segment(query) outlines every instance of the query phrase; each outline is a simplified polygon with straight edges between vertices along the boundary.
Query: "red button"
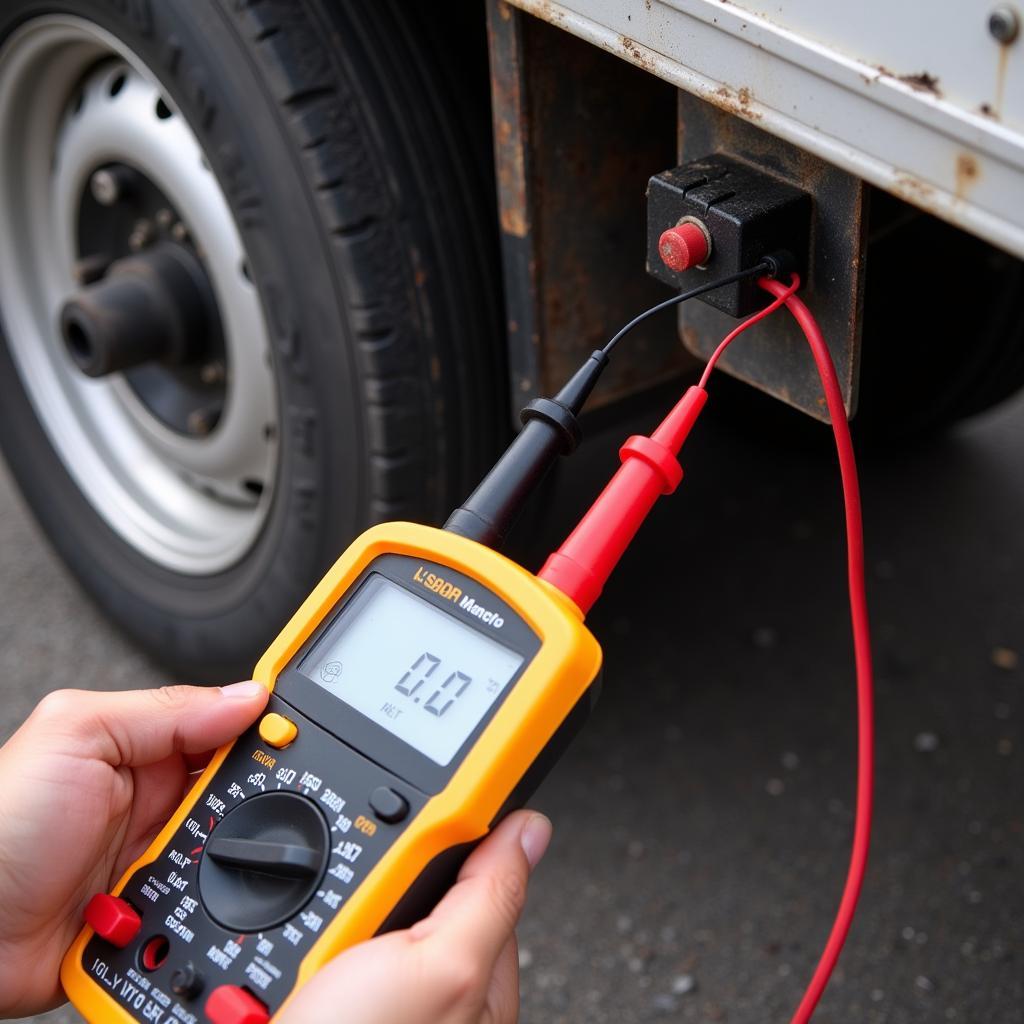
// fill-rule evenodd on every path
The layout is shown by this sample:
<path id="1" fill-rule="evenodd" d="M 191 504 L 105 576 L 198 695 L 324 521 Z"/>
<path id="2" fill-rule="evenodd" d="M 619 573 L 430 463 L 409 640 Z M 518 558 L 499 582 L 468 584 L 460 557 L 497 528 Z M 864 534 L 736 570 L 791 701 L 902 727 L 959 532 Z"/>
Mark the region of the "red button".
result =
<path id="1" fill-rule="evenodd" d="M 142 921 L 138 913 L 124 900 L 108 894 L 98 894 L 91 898 L 84 911 L 85 922 L 102 938 L 119 948 L 127 946 L 141 929 Z"/>
<path id="2" fill-rule="evenodd" d="M 231 985 L 223 985 L 212 992 L 205 1006 L 205 1011 L 212 1024 L 266 1024 L 271 1019 L 266 1006 L 244 989 Z"/>
<path id="3" fill-rule="evenodd" d="M 704 263 L 709 256 L 709 246 L 707 237 L 702 229 L 694 222 L 688 221 L 664 231 L 659 240 L 659 254 L 664 263 L 673 271 L 681 272 Z"/>

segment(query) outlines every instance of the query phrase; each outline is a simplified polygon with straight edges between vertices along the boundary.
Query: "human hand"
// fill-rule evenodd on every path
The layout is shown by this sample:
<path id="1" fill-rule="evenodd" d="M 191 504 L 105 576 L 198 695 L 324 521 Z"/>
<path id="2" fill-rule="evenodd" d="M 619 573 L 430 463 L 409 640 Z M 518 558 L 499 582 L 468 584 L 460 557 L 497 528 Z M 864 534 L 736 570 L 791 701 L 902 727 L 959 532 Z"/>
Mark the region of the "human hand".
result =
<path id="1" fill-rule="evenodd" d="M 428 917 L 410 929 L 389 933 L 347 950 L 322 969 L 275 1018 L 276 1024 L 342 1024 L 512 1024 L 519 1019 L 518 958 L 514 929 L 523 906 L 529 874 L 543 856 L 551 835 L 551 823 L 541 814 L 525 811 L 512 814 L 477 848 L 464 865 L 457 882 Z"/>
<path id="2" fill-rule="evenodd" d="M 190 783 L 189 774 L 202 768 L 214 749 L 237 736 L 257 718 L 267 702 L 267 689 L 254 681 L 221 688 L 178 686 L 113 694 L 66 690 L 50 693 L 0 751 L 0 936 L 0 1017 L 37 1013 L 65 1000 L 58 981 L 61 959 L 81 927 L 83 906 L 94 893 L 109 891 L 126 868 L 141 855 L 181 801 Z"/>

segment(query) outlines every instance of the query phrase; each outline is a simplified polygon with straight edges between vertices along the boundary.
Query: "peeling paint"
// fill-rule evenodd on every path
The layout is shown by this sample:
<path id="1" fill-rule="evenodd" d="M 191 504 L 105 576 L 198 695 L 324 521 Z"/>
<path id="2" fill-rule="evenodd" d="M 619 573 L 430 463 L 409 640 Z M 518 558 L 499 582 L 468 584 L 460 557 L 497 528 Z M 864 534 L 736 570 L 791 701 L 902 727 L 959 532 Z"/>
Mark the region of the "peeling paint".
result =
<path id="1" fill-rule="evenodd" d="M 942 98 L 942 93 L 939 87 L 939 80 L 936 76 L 929 74 L 926 70 L 922 72 L 897 76 L 898 80 L 909 86 L 916 91 L 929 93 L 938 98 Z"/>
<path id="2" fill-rule="evenodd" d="M 707 97 L 712 103 L 725 111 L 742 117 L 748 120 L 760 120 L 762 115 L 751 107 L 753 94 L 749 87 L 744 86 L 735 91 L 723 85 L 718 88 Z"/>
<path id="3" fill-rule="evenodd" d="M 549 1 L 551 0 L 538 0 L 537 7 L 536 16 L 552 24 L 560 26 L 564 25 L 565 19 L 565 15 L 562 9 Z"/>
<path id="4" fill-rule="evenodd" d="M 526 238 L 529 228 L 527 214 L 526 181 L 521 130 L 518 120 L 520 104 L 518 92 L 518 80 L 514 75 L 502 74 L 499 69 L 506 64 L 510 67 L 518 60 L 516 37 L 510 26 L 498 33 L 493 22 L 488 23 L 488 33 L 492 67 L 491 84 L 500 227 L 503 232 L 517 238 Z M 512 16 L 512 9 L 502 0 L 494 5 L 498 22 L 509 23 Z"/>
<path id="5" fill-rule="evenodd" d="M 893 193 L 920 208 L 929 211 L 934 207 L 937 196 L 935 187 L 912 175 L 902 172 L 897 172 L 893 184 Z"/>
<path id="6" fill-rule="evenodd" d="M 646 70 L 651 71 L 655 70 L 655 62 L 653 56 L 644 48 L 627 36 L 620 36 L 620 42 L 627 56 L 631 57 L 635 62 Z"/>
<path id="7" fill-rule="evenodd" d="M 525 238 L 529 232 L 526 221 L 521 210 L 516 208 L 507 207 L 501 209 L 500 218 L 501 229 L 504 233 L 521 238 Z"/>
<path id="8" fill-rule="evenodd" d="M 964 199 L 971 186 L 980 178 L 981 172 L 980 165 L 974 155 L 967 153 L 960 153 L 956 159 L 955 178 L 956 182 L 955 194 L 958 199 Z"/>

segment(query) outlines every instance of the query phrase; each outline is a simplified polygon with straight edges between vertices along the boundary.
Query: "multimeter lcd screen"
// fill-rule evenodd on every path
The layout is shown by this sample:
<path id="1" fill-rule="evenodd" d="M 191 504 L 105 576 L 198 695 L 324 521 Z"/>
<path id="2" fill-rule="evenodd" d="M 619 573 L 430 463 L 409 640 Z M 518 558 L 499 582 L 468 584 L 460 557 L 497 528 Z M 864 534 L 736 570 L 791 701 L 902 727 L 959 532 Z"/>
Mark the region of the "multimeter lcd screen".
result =
<path id="1" fill-rule="evenodd" d="M 447 766 L 516 673 L 526 658 L 381 576 L 373 574 L 300 665 L 298 671 L 439 765 Z"/>

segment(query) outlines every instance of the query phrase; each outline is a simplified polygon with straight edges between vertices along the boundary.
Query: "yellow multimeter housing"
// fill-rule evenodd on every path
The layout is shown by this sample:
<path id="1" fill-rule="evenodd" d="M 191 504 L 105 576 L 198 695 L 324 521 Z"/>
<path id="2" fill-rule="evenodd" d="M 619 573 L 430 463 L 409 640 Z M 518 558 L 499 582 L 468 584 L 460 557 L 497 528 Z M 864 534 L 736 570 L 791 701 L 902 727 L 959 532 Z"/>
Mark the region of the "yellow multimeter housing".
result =
<path id="1" fill-rule="evenodd" d="M 528 797 L 590 711 L 601 662 L 601 651 L 572 601 L 501 554 L 453 533 L 407 523 L 389 523 L 364 532 L 343 554 L 259 661 L 253 676 L 273 691 L 264 717 L 238 739 L 219 750 L 170 821 L 112 890 L 143 919 L 136 936 L 120 947 L 85 926 L 66 955 L 61 978 L 70 1000 L 90 1022 L 226 1021 L 224 993 L 252 1000 L 272 1017 L 322 965 L 347 947 L 423 916 L 450 885 L 463 858 L 500 818 Z"/>

